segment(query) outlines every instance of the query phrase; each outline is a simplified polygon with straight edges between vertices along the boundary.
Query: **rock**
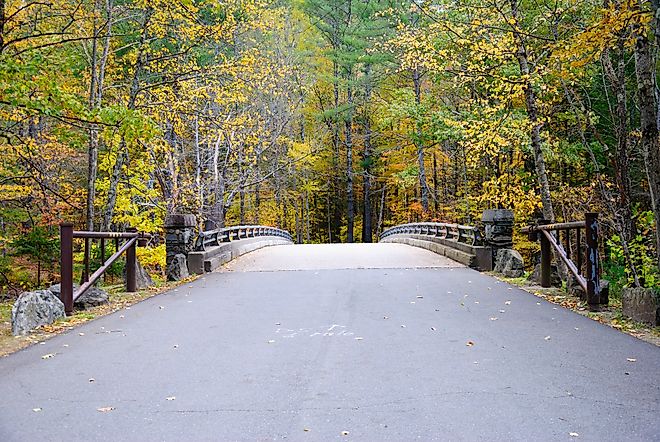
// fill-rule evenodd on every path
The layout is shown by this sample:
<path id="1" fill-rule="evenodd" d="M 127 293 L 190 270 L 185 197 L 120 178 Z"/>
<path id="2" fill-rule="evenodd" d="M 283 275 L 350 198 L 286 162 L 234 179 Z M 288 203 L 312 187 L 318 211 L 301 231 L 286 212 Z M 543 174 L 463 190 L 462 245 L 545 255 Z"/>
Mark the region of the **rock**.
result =
<path id="1" fill-rule="evenodd" d="M 558 269 L 556 265 L 552 264 L 551 267 L 551 286 L 556 287 L 562 287 L 562 280 L 559 273 Z M 530 281 L 540 285 L 541 281 L 541 263 L 537 263 L 533 271 L 527 279 Z"/>
<path id="2" fill-rule="evenodd" d="M 189 273 L 187 265 L 187 257 L 183 254 L 176 254 L 172 259 L 168 266 L 166 272 L 168 281 L 178 281 L 188 277 Z"/>
<path id="3" fill-rule="evenodd" d="M 74 307 L 80 309 L 86 309 L 97 306 L 105 304 L 109 302 L 109 297 L 108 293 L 101 289 L 96 287 L 90 287 L 84 294 L 74 301 Z"/>
<path id="4" fill-rule="evenodd" d="M 138 261 L 136 269 L 136 285 L 138 290 L 142 290 L 154 285 L 154 283 L 148 272 L 146 270 Z"/>
<path id="5" fill-rule="evenodd" d="M 58 283 L 49 287 L 48 290 L 53 293 L 56 297 L 61 298 L 60 293 L 61 295 L 61 284 Z M 74 292 L 79 289 L 79 285 L 74 283 L 73 286 L 73 290 Z"/>
<path id="6" fill-rule="evenodd" d="M 510 249 L 499 249 L 496 254 L 494 271 L 510 278 L 518 278 L 524 276 L 524 264 L 522 256 L 516 250 Z"/>
<path id="7" fill-rule="evenodd" d="M 585 292 L 580 284 L 573 274 L 569 272 L 567 279 L 567 291 L 569 295 L 577 297 L 584 300 L 586 296 Z"/>
<path id="8" fill-rule="evenodd" d="M 39 290 L 31 292 L 25 292 L 21 294 L 15 303 L 12 309 L 12 333 L 15 335 L 25 335 L 31 330 L 37 327 L 50 324 L 56 320 L 65 316 L 64 304 L 49 290 Z"/>
<path id="9" fill-rule="evenodd" d="M 137 260 L 136 271 L 136 286 L 137 290 L 143 290 L 154 285 L 152 278 L 150 276 L 144 267 Z M 126 272 L 125 267 L 123 271 L 123 277 L 125 281 L 126 276 Z"/>
<path id="10" fill-rule="evenodd" d="M 108 303 L 109 301 L 109 297 L 108 293 L 101 289 L 96 287 L 91 287 L 80 297 L 74 301 L 74 307 L 80 309 L 87 309 L 96 306 Z M 61 291 L 61 284 L 56 284 L 47 289 L 59 298 Z M 74 292 L 79 289 L 79 285 L 74 283 L 73 286 Z"/>
<path id="11" fill-rule="evenodd" d="M 622 291 L 622 300 L 623 314 L 638 322 L 642 322 L 656 326 L 660 324 L 660 300 L 659 296 L 654 289 L 646 288 L 624 288 Z"/>

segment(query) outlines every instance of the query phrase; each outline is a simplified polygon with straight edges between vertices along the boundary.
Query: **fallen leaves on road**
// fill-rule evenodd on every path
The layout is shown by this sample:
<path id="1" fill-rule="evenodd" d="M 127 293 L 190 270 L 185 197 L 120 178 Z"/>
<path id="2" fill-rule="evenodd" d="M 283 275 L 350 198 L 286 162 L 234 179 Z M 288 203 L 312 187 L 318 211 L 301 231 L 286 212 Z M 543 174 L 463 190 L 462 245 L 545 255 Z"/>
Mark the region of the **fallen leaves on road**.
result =
<path id="1" fill-rule="evenodd" d="M 102 407 L 97 409 L 98 412 L 109 412 L 115 410 L 115 407 L 109 406 L 107 407 Z"/>

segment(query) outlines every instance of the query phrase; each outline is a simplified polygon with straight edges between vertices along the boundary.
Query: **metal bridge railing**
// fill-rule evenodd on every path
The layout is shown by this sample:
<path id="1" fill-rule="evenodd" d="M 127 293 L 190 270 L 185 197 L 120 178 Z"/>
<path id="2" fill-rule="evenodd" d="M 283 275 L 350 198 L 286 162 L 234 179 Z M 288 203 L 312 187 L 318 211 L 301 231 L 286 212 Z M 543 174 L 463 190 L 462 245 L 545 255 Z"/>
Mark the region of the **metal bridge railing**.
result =
<path id="1" fill-rule="evenodd" d="M 380 241 L 392 235 L 404 234 L 413 235 L 424 235 L 462 243 L 473 246 L 480 246 L 484 245 L 484 239 L 478 227 L 455 224 L 447 223 L 421 222 L 423 223 L 413 223 L 398 225 L 383 231 L 380 236 Z"/>
<path id="2" fill-rule="evenodd" d="M 207 246 L 218 246 L 221 244 L 242 239 L 266 236 L 277 236 L 293 242 L 291 234 L 284 230 L 274 227 L 258 225 L 246 225 L 242 226 L 236 226 L 223 228 L 204 232 L 200 232 L 195 242 L 194 251 L 205 251 Z"/>

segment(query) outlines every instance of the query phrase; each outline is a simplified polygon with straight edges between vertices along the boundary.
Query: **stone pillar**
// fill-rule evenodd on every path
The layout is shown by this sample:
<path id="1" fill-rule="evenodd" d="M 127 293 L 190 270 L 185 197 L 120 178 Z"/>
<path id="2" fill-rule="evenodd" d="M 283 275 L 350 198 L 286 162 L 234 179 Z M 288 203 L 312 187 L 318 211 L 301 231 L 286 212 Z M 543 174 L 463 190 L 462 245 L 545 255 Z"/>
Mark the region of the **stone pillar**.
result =
<path id="1" fill-rule="evenodd" d="M 513 244 L 513 236 L 514 216 L 512 211 L 508 209 L 489 209 L 482 212 L 482 221 L 485 227 L 485 242 L 492 247 L 494 255 L 499 249 L 506 248 L 512 248 Z"/>
<path id="2" fill-rule="evenodd" d="M 187 276 L 187 265 L 185 270 L 181 268 L 187 260 L 188 253 L 192 251 L 194 247 L 196 223 L 196 217 L 191 214 L 172 214 L 165 217 L 165 234 L 167 275 L 169 280 L 177 280 Z M 175 263 L 178 268 L 175 269 Z"/>
<path id="3" fill-rule="evenodd" d="M 513 250 L 513 236 L 514 216 L 512 211 L 507 209 L 490 209 L 483 212 L 482 217 L 482 221 L 484 224 L 484 238 L 486 245 L 490 246 L 492 251 L 492 259 L 494 271 L 504 274 L 509 277 L 518 277 L 524 275 L 524 267 L 522 258 L 519 253 Z"/>

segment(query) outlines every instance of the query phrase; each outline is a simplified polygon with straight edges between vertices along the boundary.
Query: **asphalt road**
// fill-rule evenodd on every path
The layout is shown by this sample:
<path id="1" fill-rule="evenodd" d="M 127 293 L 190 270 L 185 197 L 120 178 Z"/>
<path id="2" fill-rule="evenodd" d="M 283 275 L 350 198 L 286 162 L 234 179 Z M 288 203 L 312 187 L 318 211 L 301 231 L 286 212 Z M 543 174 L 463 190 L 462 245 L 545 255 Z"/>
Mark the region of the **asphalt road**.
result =
<path id="1" fill-rule="evenodd" d="M 0 441 L 93 440 L 123 441 L 272 440 L 315 441 L 340 440 L 380 441 L 439 440 L 599 441 L 660 440 L 660 349 L 423 250 L 397 244 L 353 246 L 283 246 L 260 250 L 240 258 L 225 269 L 190 283 L 0 360 Z"/>

